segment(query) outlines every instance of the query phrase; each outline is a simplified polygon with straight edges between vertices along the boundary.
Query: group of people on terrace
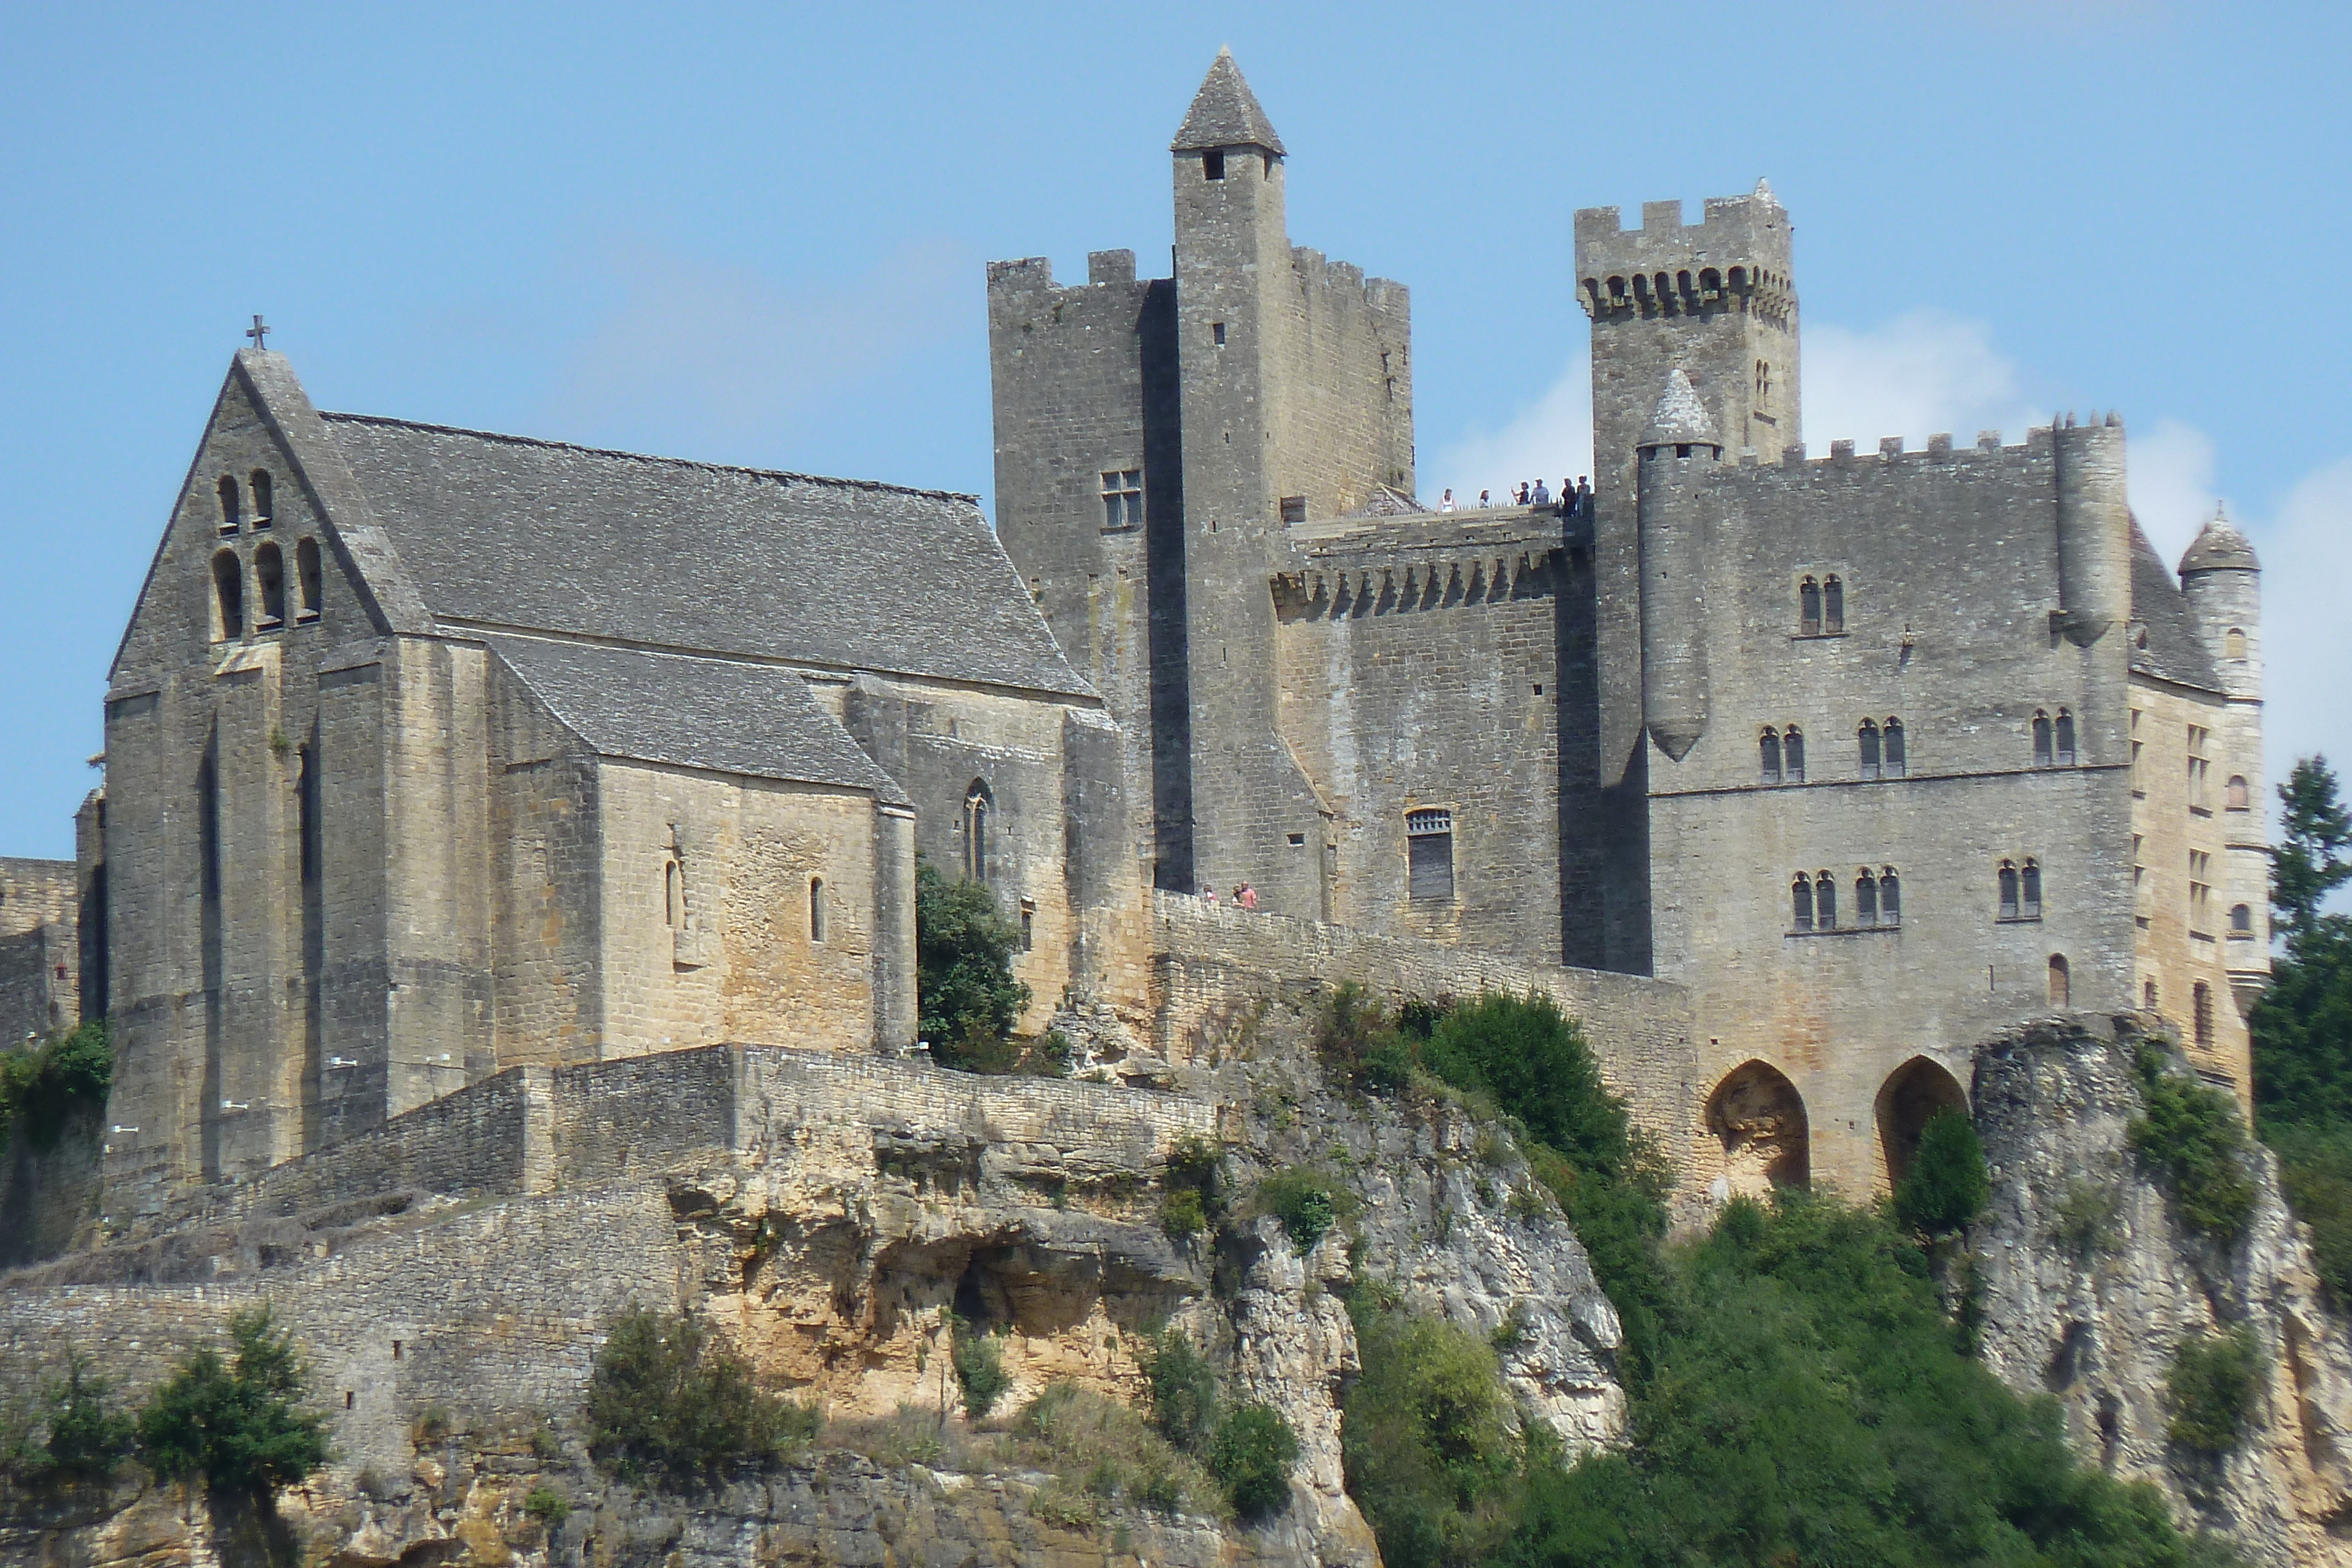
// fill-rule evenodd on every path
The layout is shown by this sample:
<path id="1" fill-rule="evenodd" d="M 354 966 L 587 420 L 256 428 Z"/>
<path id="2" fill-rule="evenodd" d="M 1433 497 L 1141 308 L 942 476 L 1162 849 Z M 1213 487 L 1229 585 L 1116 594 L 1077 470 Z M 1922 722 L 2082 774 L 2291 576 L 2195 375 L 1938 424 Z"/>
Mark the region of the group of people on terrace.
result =
<path id="1" fill-rule="evenodd" d="M 1489 509 L 1498 507 L 1548 507 L 1557 504 L 1564 513 L 1573 506 L 1580 494 L 1589 489 L 1589 479 L 1580 477 L 1573 483 L 1564 477 L 1557 498 L 1542 478 L 1519 483 L 1515 491 L 1507 486 L 1502 500 L 1495 501 L 1489 490 L 1481 489 L 1475 502 L 1466 509 Z M 1456 500 L 1453 490 L 1449 487 L 1444 490 L 1438 508 L 1442 512 L 1452 512 L 1464 507 Z"/>
<path id="2" fill-rule="evenodd" d="M 1245 880 L 1235 885 L 1231 894 L 1233 907 L 1253 911 L 1259 907 L 1259 896 L 1252 883 Z M 1213 884 L 1201 888 L 1200 895 L 1204 903 L 1213 907 L 1220 904 L 1219 894 Z"/>

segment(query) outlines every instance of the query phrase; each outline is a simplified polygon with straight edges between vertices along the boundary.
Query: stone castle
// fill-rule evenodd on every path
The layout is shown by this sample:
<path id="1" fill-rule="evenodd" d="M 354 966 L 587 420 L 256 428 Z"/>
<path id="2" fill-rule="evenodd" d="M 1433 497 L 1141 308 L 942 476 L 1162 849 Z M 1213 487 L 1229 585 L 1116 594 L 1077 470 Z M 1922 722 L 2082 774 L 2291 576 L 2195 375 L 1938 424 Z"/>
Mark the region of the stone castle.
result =
<path id="1" fill-rule="evenodd" d="M 1286 149 L 1229 56 L 1219 57 L 1173 140 L 1174 276 L 1139 279 L 1131 251 L 1097 252 L 1081 285 L 1032 258 L 988 269 L 997 522 L 965 496 L 649 457 L 315 409 L 279 353 L 239 352 L 205 430 L 109 676 L 104 786 L 82 810 L 79 865 L 0 867 L 0 992 L 18 1035 L 102 1010 L 119 1040 L 102 1171 L 109 1227 L 351 1140 L 491 1079 L 726 1044 L 894 1056 L 916 1050 L 916 863 L 989 885 L 1020 932 L 1030 1034 L 1061 1022 L 1117 1077 L 1155 1082 L 1249 976 L 1437 991 L 1540 985 L 1586 1019 L 1609 1071 L 1699 1193 L 1820 1178 L 1864 1194 L 1897 1175 L 1926 1115 L 1963 1099 L 1979 1044 L 2051 1010 L 2162 1013 L 2210 1080 L 2248 1090 L 2245 1010 L 2268 972 L 2258 563 L 2218 517 L 2174 570 L 2157 558 L 2128 513 L 2120 421 L 2066 417 L 2024 436 L 1805 451 L 1790 218 L 1764 184 L 1685 224 L 1678 203 L 1578 213 L 1572 287 L 1591 319 L 1595 474 L 1558 505 L 1439 512 L 1415 498 L 1408 291 L 1289 241 Z M 1246 881 L 1260 909 L 1210 908 L 1195 894 Z"/>

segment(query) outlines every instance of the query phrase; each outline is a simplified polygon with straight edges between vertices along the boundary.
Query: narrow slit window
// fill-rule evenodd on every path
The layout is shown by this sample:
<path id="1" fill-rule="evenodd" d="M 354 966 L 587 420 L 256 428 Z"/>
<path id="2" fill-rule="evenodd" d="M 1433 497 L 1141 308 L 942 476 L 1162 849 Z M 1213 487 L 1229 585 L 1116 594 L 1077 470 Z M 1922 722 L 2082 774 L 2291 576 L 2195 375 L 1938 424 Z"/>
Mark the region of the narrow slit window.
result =
<path id="1" fill-rule="evenodd" d="M 276 543 L 265 543 L 255 553 L 255 574 L 261 602 L 257 629 L 265 631 L 282 627 L 285 621 L 286 603 L 282 556 Z"/>
<path id="2" fill-rule="evenodd" d="M 234 549 L 224 549 L 215 555 L 212 563 L 217 619 L 216 640 L 231 640 L 243 636 L 245 632 L 244 598 L 241 564 Z"/>
<path id="3" fill-rule="evenodd" d="M 2049 767 L 2053 765 L 2053 726 L 2045 710 L 2036 710 L 2032 722 L 2032 753 L 2033 762 L 2036 767 Z"/>
<path id="4" fill-rule="evenodd" d="M 2198 1046 L 2210 1049 L 2214 1041 L 2213 1009 L 2210 988 L 2206 981 L 2195 982 L 2192 993 L 2192 1018 L 2194 1040 Z"/>
<path id="5" fill-rule="evenodd" d="M 1865 779 L 1875 779 L 1881 777 L 1882 759 L 1881 733 L 1874 719 L 1865 718 L 1861 724 L 1857 732 L 1861 777 Z"/>
<path id="6" fill-rule="evenodd" d="M 963 813 L 965 880 L 983 883 L 990 880 L 991 862 L 989 837 L 992 814 L 992 797 L 984 781 L 975 780 L 967 791 Z"/>
<path id="7" fill-rule="evenodd" d="M 1814 578 L 1808 576 L 1801 580 L 1800 587 L 1800 634 L 1807 636 L 1820 635 L 1822 630 L 1822 605 L 1821 588 Z"/>
<path id="8" fill-rule="evenodd" d="M 1882 869 L 1878 881 L 1879 915 L 1880 924 L 1890 926 L 1901 925 L 1900 884 L 1896 869 L 1889 866 Z"/>
<path id="9" fill-rule="evenodd" d="M 242 523 L 242 506 L 237 484 L 234 476 L 225 476 L 218 480 L 217 488 L 220 508 L 219 532 L 224 536 L 236 533 Z"/>
<path id="10" fill-rule="evenodd" d="M 1130 530 L 1140 527 L 1144 519 L 1144 495 L 1141 470 L 1118 470 L 1101 472 L 1101 493 L 1104 508 L 1104 528 L 1108 530 Z"/>
<path id="11" fill-rule="evenodd" d="M 1822 870 L 1814 878 L 1816 929 L 1824 931 L 1836 928 L 1837 924 L 1837 908 L 1836 880 L 1830 872 Z"/>
<path id="12" fill-rule="evenodd" d="M 1898 717 L 1889 716 L 1883 727 L 1884 777 L 1901 778 L 1907 774 L 1907 760 L 1905 729 Z"/>
<path id="13" fill-rule="evenodd" d="M 270 528 L 274 523 L 274 488 L 271 476 L 267 470 L 256 469 L 249 476 L 253 511 L 253 528 L 257 530 Z"/>
<path id="14" fill-rule="evenodd" d="M 2021 917 L 2026 919 L 2039 919 L 2042 912 L 2042 876 L 2037 861 L 2030 858 L 2024 862 L 2020 873 Z"/>
<path id="15" fill-rule="evenodd" d="M 1875 878 L 1866 867 L 1857 873 L 1854 886 L 1854 915 L 1857 925 L 1869 926 L 1877 925 L 1879 920 L 1878 885 Z"/>
<path id="16" fill-rule="evenodd" d="M 1780 784 L 1782 779 L 1782 752 L 1780 736 L 1772 727 L 1766 727 L 1761 733 L 1759 740 L 1759 772 L 1762 782 L 1769 784 Z"/>
<path id="17" fill-rule="evenodd" d="M 1227 345 L 1227 324 L 1220 319 L 1212 323 L 1213 345 L 1220 348 Z"/>
<path id="18" fill-rule="evenodd" d="M 1791 881 L 1791 894 L 1794 930 L 1810 932 L 1814 926 L 1814 908 L 1811 883 L 1805 873 L 1798 873 Z"/>
<path id="19" fill-rule="evenodd" d="M 1834 574 L 1825 578 L 1822 586 L 1822 629 L 1825 634 L 1841 634 L 1844 629 L 1844 598 L 1842 580 Z"/>
<path id="20" fill-rule="evenodd" d="M 1998 917 L 2002 920 L 2014 920 L 2020 918 L 2020 885 L 2018 873 L 2012 862 L 2004 860 L 2000 865 L 1998 876 L 1999 900 Z"/>
<path id="21" fill-rule="evenodd" d="M 2074 765 L 2076 758 L 2075 735 L 2075 722 L 2069 710 L 2062 706 L 2054 724 L 2054 758 L 2056 766 L 2066 767 Z"/>
<path id="22" fill-rule="evenodd" d="M 1791 783 L 1802 783 L 1805 779 L 1805 760 L 1803 737 L 1797 726 L 1791 725 L 1786 728 L 1782 747 L 1785 779 Z"/>
<path id="23" fill-rule="evenodd" d="M 1027 899 L 1022 899 L 1019 905 L 1019 939 L 1020 950 L 1025 952 L 1033 950 L 1035 907 L 1034 901 Z"/>
<path id="24" fill-rule="evenodd" d="M 1454 897 L 1454 847 L 1451 814 L 1449 810 L 1431 809 L 1408 812 L 1406 821 L 1408 897 L 1413 903 L 1449 902 Z"/>
<path id="25" fill-rule="evenodd" d="M 822 877 L 811 877 L 809 886 L 809 922 L 810 936 L 813 943 L 824 943 L 826 938 L 827 917 L 825 883 Z"/>
<path id="26" fill-rule="evenodd" d="M 662 891 L 665 924 L 674 929 L 684 925 L 684 897 L 682 866 L 675 858 L 665 861 Z"/>
<path id="27" fill-rule="evenodd" d="M 303 538 L 297 544 L 298 620 L 306 621 L 316 620 L 320 614 L 322 586 L 320 560 L 318 542 L 315 538 Z"/>

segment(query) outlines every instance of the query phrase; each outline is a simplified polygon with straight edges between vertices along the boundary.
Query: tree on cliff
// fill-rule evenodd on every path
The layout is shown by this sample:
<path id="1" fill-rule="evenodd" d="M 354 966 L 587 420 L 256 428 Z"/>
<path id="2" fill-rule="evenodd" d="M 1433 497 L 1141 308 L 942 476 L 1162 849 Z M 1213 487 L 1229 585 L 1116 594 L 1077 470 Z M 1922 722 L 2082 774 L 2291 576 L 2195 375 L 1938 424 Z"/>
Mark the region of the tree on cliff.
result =
<path id="1" fill-rule="evenodd" d="M 1008 1040 L 1013 1024 L 1029 1002 L 1029 989 L 1012 976 L 1012 958 L 1019 945 L 1019 929 L 1003 916 L 986 883 L 947 880 L 929 862 L 919 862 L 917 873 L 919 1029 L 940 1065 L 982 1071 L 1013 1071 L 1020 1057 Z"/>
<path id="2" fill-rule="evenodd" d="M 277 1326 L 267 1305 L 232 1312 L 227 1324 L 235 1353 L 226 1362 L 209 1345 L 194 1351 L 173 1378 L 158 1388 L 137 1419 L 141 1456 L 159 1479 L 202 1481 L 215 1494 L 240 1494 L 265 1501 L 282 1488 L 298 1482 L 325 1463 L 329 1454 L 322 1416 L 299 1407 L 309 1370 L 288 1333 Z"/>

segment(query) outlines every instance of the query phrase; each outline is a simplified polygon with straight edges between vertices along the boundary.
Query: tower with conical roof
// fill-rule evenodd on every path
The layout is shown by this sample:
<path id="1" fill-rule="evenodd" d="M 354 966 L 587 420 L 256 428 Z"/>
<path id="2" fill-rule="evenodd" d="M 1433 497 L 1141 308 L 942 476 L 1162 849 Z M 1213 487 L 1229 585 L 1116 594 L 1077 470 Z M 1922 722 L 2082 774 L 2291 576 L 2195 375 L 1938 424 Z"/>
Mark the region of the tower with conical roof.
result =
<path id="1" fill-rule="evenodd" d="M 1685 756 L 1706 728 L 1708 715 L 1705 516 L 1699 490 L 1722 455 L 1721 437 L 1687 374 L 1678 365 L 1671 372 L 1637 445 L 1637 500 L 1643 720 L 1651 738 L 1675 762 Z"/>

